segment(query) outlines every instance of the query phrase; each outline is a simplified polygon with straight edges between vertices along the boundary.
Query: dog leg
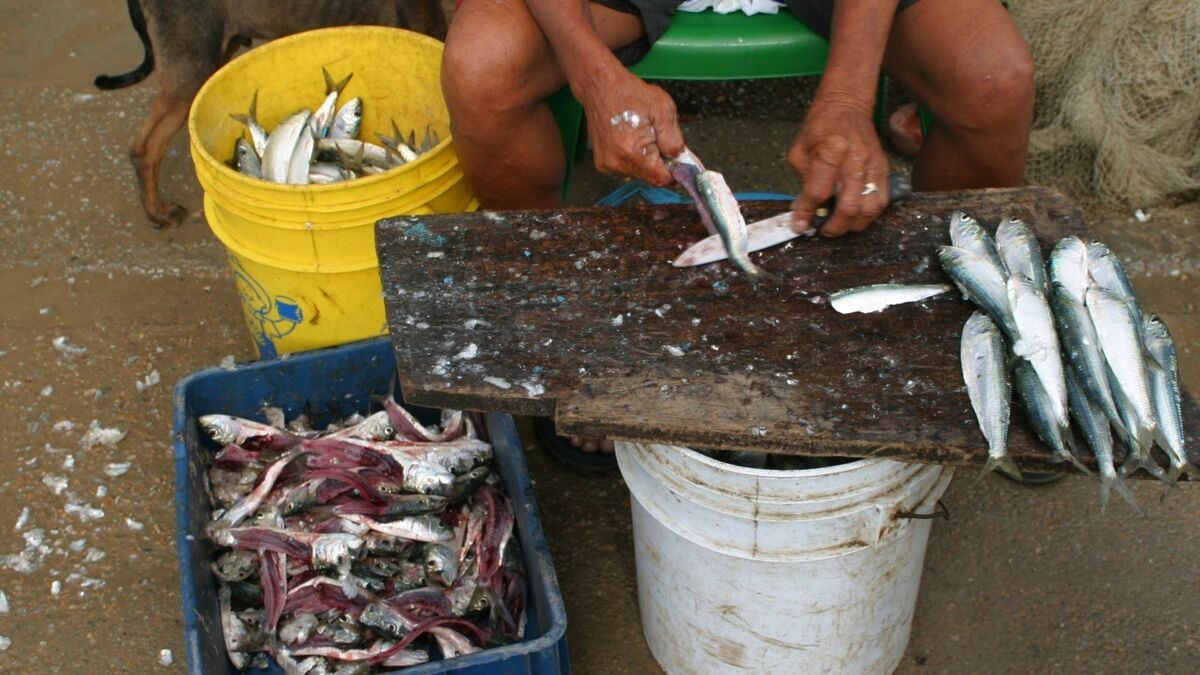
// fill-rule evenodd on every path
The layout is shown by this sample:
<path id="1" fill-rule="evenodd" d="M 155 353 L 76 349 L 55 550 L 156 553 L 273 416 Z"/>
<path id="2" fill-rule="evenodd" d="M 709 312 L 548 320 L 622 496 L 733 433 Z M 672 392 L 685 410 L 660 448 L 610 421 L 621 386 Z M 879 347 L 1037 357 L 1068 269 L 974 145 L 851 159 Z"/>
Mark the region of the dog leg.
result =
<path id="1" fill-rule="evenodd" d="M 190 98 L 185 99 L 164 88 L 160 88 L 153 102 L 148 116 L 132 146 L 130 154 L 136 173 L 145 212 L 156 228 L 180 224 L 188 212 L 182 206 L 160 200 L 158 185 L 158 174 L 161 163 L 168 149 L 171 140 L 185 122 L 191 102 Z"/>

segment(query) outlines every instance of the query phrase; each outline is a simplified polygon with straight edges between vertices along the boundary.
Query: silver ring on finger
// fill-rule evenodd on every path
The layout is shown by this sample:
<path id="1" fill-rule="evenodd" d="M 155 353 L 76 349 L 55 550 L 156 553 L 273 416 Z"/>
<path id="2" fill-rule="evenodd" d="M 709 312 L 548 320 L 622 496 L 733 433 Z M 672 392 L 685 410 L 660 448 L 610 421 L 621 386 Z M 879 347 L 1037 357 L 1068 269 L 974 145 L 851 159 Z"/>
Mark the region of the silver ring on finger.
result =
<path id="1" fill-rule="evenodd" d="M 859 195 L 866 196 L 879 192 L 878 186 L 872 182 L 866 182 L 863 190 Z"/>

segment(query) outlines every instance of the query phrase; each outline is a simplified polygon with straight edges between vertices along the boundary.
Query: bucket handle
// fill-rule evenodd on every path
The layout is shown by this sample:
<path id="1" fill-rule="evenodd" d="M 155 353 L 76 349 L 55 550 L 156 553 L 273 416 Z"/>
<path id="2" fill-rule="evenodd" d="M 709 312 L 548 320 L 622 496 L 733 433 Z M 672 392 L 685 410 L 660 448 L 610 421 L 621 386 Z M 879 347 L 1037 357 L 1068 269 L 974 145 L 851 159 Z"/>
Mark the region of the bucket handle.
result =
<path id="1" fill-rule="evenodd" d="M 928 519 L 943 518 L 946 520 L 950 520 L 950 513 L 943 501 L 939 498 L 935 504 L 935 510 L 930 513 L 902 512 L 898 512 L 896 515 L 897 518 L 911 519 Z"/>

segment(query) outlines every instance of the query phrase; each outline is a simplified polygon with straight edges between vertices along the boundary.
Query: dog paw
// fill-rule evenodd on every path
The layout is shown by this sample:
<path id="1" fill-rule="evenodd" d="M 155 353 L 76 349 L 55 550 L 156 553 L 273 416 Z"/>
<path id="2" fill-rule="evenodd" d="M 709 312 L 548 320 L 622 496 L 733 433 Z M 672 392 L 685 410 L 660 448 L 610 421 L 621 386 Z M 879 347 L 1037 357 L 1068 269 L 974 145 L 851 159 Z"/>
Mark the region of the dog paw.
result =
<path id="1" fill-rule="evenodd" d="M 187 216 L 187 210 L 179 204 L 166 204 L 164 208 L 158 212 L 148 214 L 153 227 L 157 229 L 179 225 Z"/>

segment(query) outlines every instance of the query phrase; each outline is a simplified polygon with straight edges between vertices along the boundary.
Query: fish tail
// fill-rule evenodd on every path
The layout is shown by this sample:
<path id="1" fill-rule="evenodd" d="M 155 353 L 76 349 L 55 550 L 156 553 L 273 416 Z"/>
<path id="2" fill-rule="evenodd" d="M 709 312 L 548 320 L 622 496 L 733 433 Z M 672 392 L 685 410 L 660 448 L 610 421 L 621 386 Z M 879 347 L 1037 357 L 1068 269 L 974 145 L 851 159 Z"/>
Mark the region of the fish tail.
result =
<path id="1" fill-rule="evenodd" d="M 1187 474 L 1190 480 L 1195 481 L 1200 481 L 1200 469 L 1194 464 L 1190 462 L 1184 462 L 1182 465 L 1182 472 Z"/>
<path id="2" fill-rule="evenodd" d="M 256 90 L 252 96 L 252 99 L 247 113 L 230 113 L 231 118 L 249 127 L 252 120 L 257 120 L 257 107 L 258 91 Z"/>
<path id="3" fill-rule="evenodd" d="M 1176 481 L 1151 459 L 1138 453 L 1131 453 L 1130 455 L 1122 465 L 1119 472 L 1123 476 L 1127 476 L 1133 474 L 1139 469 L 1144 469 L 1153 476 L 1163 482 L 1170 486 L 1177 486 Z"/>
<path id="4" fill-rule="evenodd" d="M 1017 481 L 1022 481 L 1022 473 L 1008 454 L 999 457 L 989 456 L 989 457 L 982 470 L 972 485 L 975 486 L 988 474 L 993 471 L 998 470 Z"/>
<path id="5" fill-rule="evenodd" d="M 1126 483 L 1114 472 L 1100 477 L 1101 485 L 1100 495 L 1101 511 L 1103 514 L 1109 498 L 1110 490 L 1114 491 L 1124 500 L 1129 504 L 1136 514 L 1140 516 L 1144 514 L 1135 496 Z"/>
<path id="6" fill-rule="evenodd" d="M 1098 478 L 1095 474 L 1081 463 L 1077 457 L 1079 453 L 1079 445 L 1073 431 L 1065 429 L 1063 435 L 1064 445 L 1061 450 L 1055 452 L 1055 460 L 1060 462 L 1064 460 L 1069 462 L 1083 473 L 1093 478 Z"/>

